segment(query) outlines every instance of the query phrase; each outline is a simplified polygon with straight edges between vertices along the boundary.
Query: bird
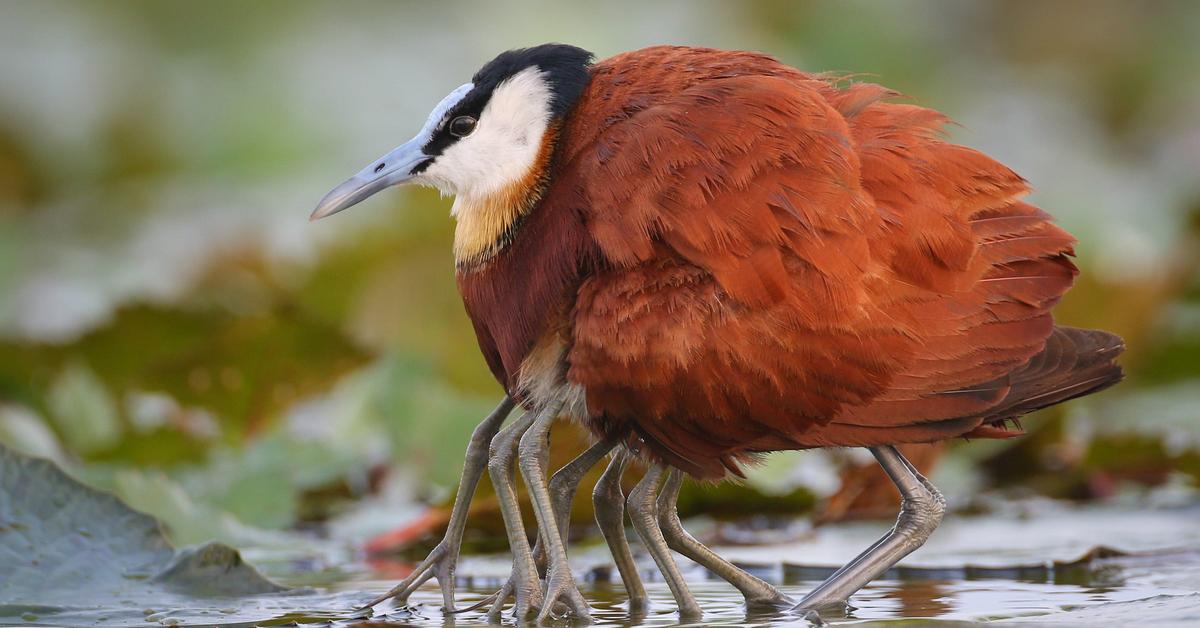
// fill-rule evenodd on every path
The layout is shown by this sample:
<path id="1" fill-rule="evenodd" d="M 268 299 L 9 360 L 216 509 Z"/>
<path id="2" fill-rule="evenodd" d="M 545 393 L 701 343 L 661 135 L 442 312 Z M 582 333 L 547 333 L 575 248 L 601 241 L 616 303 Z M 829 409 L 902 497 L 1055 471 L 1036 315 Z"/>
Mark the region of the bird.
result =
<path id="1" fill-rule="evenodd" d="M 626 515 L 657 565 L 685 618 L 702 614 L 671 553 L 676 550 L 736 586 L 750 606 L 810 613 L 846 605 L 853 594 L 924 543 L 945 515 L 945 498 L 895 449 L 898 444 L 1020 436 L 1022 415 L 1109 387 L 1121 380 L 1122 339 L 1108 332 L 1056 325 L 1051 312 L 1076 279 L 1075 238 L 1027 200 L 1030 183 L 995 159 L 946 138 L 947 117 L 879 85 L 841 75 L 804 72 L 763 53 L 680 46 L 653 46 L 598 60 L 583 48 L 555 43 L 504 51 L 436 105 L 418 134 L 327 193 L 310 218 L 333 215 L 395 184 L 425 184 L 453 196 L 455 278 L 484 359 L 506 396 L 474 432 L 446 536 L 411 575 L 382 597 L 404 602 L 424 582 L 437 577 L 447 613 L 455 611 L 453 582 L 468 504 L 485 470 L 496 487 L 513 557 L 512 577 L 488 602 L 497 617 L 511 598 L 517 616 L 590 615 L 567 564 L 566 511 L 585 471 L 607 457 L 610 461 L 593 493 L 596 516 L 635 609 L 648 603 L 624 533 Z M 674 505 L 685 476 L 709 482 L 736 478 L 769 452 L 831 447 L 867 447 L 903 497 L 894 529 L 798 601 L 721 558 L 682 529 Z M 595 444 L 548 480 L 550 427 L 558 420 L 577 421 L 593 433 Z M 539 535 L 533 548 L 526 537 L 514 491 L 518 467 L 532 498 Z M 647 470 L 626 497 L 619 477 L 634 462 Z"/>

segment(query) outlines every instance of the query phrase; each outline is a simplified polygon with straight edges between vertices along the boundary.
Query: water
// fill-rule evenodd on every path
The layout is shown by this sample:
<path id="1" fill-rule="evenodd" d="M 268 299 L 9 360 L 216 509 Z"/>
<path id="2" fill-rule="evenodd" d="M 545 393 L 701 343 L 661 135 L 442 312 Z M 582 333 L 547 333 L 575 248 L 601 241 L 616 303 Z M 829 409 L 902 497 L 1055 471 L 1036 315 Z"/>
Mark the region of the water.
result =
<path id="1" fill-rule="evenodd" d="M 1009 508 L 984 516 L 950 516 L 924 548 L 852 598 L 853 609 L 843 615 L 825 614 L 823 620 L 839 625 L 955 625 L 961 623 L 1113 625 L 1200 625 L 1200 507 L 1177 508 L 1080 507 L 1040 502 Z M 440 594 L 434 582 L 416 591 L 407 607 L 383 603 L 372 614 L 356 610 L 364 602 L 381 593 L 410 571 L 412 564 L 300 558 L 295 552 L 279 557 L 251 550 L 246 555 L 276 578 L 298 589 L 285 593 L 233 598 L 164 597 L 152 600 L 90 599 L 81 591 L 76 606 L 0 608 L 0 616 L 22 619 L 24 626 L 260 626 L 304 625 L 349 628 L 373 626 L 487 626 L 484 609 L 443 618 Z M 717 548 L 719 552 L 798 599 L 835 568 L 872 542 L 888 525 L 874 522 L 825 526 L 814 531 L 802 528 L 789 540 L 772 544 Z M 631 616 L 602 544 L 572 545 L 572 564 L 597 626 L 681 626 L 669 588 L 656 576 L 653 562 L 634 546 L 652 603 L 649 612 Z M 806 625 L 802 618 L 784 613 L 748 614 L 737 591 L 693 564 L 679 559 L 691 588 L 705 615 L 692 625 L 749 626 Z M 463 609 L 493 593 L 509 574 L 508 556 L 469 556 L 459 565 L 458 606 Z M 687 522 L 695 531 L 704 531 L 700 522 Z"/>
<path id="2" fill-rule="evenodd" d="M 822 618 L 832 624 L 900 622 L 921 619 L 950 623 L 979 621 L 1088 624 L 1105 620 L 1116 622 L 1125 617 L 1157 625 L 1176 623 L 1183 625 L 1200 622 L 1200 594 L 1195 589 L 1200 580 L 1200 552 L 1114 557 L 1098 561 L 1091 567 L 1013 577 L 931 578 L 932 571 L 915 570 L 896 578 L 886 578 L 875 582 L 853 597 L 853 609 L 843 616 L 824 614 Z M 594 624 L 602 626 L 682 626 L 675 612 L 675 603 L 666 584 L 658 580 L 645 583 L 652 602 L 650 612 L 639 616 L 630 615 L 620 583 L 589 582 L 581 589 L 593 608 Z M 765 626 L 807 623 L 789 614 L 747 614 L 740 595 L 731 586 L 693 569 L 689 574 L 689 586 L 705 613 L 698 625 Z M 464 612 L 448 622 L 442 618 L 440 594 L 435 586 L 421 589 L 410 600 L 410 608 L 381 607 L 377 617 L 397 626 L 487 625 L 484 611 Z M 500 581 L 472 583 L 458 591 L 459 606 L 467 607 L 495 591 Z M 783 592 L 798 600 L 820 580 L 783 579 L 775 582 Z M 365 588 L 381 592 L 387 589 L 387 582 L 365 582 Z"/>
<path id="3" fill-rule="evenodd" d="M 830 624 L 889 624 L 982 622 L 1036 624 L 1109 624 L 1200 625 L 1200 508 L 1076 507 L 1042 500 L 1005 504 L 987 516 L 950 516 L 925 547 L 852 598 L 854 609 L 843 615 L 823 615 Z M 841 564 L 871 543 L 888 525 L 874 522 L 829 526 L 802 533 L 790 541 L 764 545 L 717 548 L 719 552 L 798 599 Z M 593 608 L 593 620 L 600 626 L 681 626 L 670 592 L 645 555 L 639 558 L 652 606 L 647 614 L 631 617 L 619 579 L 615 584 L 602 546 L 573 547 L 572 567 L 586 582 L 581 588 Z M 799 617 L 785 614 L 748 615 L 736 590 L 682 558 L 691 589 L 706 614 L 696 625 L 759 626 L 805 624 Z M 486 625 L 484 612 L 465 612 L 448 621 L 440 614 L 441 598 L 436 586 L 427 586 L 412 596 L 410 608 L 380 607 L 377 618 L 399 626 Z M 461 583 L 457 597 L 464 608 L 494 592 L 508 574 L 508 557 L 467 558 L 459 572 L 474 575 Z M 369 574 L 349 588 L 383 592 L 405 571 L 399 564 L 394 572 L 379 581 Z"/>

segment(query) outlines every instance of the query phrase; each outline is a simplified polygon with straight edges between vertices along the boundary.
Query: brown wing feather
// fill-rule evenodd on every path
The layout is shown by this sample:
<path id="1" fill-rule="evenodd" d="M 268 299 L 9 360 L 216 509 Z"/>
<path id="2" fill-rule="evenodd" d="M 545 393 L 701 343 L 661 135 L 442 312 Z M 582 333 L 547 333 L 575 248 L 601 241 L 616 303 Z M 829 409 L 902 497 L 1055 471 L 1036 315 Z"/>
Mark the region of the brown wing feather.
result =
<path id="1" fill-rule="evenodd" d="M 1074 241 L 1041 211 L 1017 200 L 1028 189 L 1021 177 L 976 151 L 943 142 L 938 135 L 945 118 L 929 109 L 886 102 L 888 90 L 864 83 L 840 89 L 824 78 L 808 76 L 761 55 L 657 47 L 603 61 L 568 126 L 556 202 L 578 210 L 598 252 L 597 270 L 582 282 L 575 305 L 569 379 L 584 386 L 595 427 L 608 436 L 639 436 L 657 458 L 703 477 L 719 476 L 752 450 L 925 441 L 958 436 L 979 428 L 997 407 L 1021 410 L 1010 375 L 1041 352 L 1054 327 L 1048 311 L 1070 286 L 1076 271 L 1068 258 Z"/>

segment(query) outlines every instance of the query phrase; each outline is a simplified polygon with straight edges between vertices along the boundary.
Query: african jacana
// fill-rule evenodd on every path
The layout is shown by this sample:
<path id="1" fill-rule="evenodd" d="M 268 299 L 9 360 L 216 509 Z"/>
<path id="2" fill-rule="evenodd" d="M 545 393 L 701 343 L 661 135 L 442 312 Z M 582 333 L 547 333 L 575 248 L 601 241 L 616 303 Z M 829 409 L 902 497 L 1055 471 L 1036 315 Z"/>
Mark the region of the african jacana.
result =
<path id="1" fill-rule="evenodd" d="M 945 502 L 893 446 L 961 437 L 997 438 L 1017 435 L 1016 416 L 1111 386 L 1120 379 L 1121 339 L 1109 333 L 1055 326 L 1050 311 L 1074 281 L 1073 238 L 1039 209 L 1020 200 L 1029 188 L 1021 177 L 979 152 L 947 142 L 939 135 L 946 118 L 933 110 L 894 102 L 896 94 L 880 86 L 803 73 L 762 54 L 681 47 L 652 47 L 591 64 L 591 54 L 576 47 L 552 44 L 502 53 L 437 105 L 418 134 L 327 194 L 312 215 L 326 217 L 396 183 L 418 182 L 454 195 L 456 280 L 488 365 L 509 396 L 473 434 L 451 524 L 443 542 L 390 596 L 404 600 L 429 577 L 438 577 L 447 610 L 453 609 L 454 574 L 466 508 L 486 464 L 496 485 L 514 556 L 513 578 L 495 600 L 494 613 L 515 593 L 517 614 L 564 605 L 580 617 L 589 613 L 567 566 L 561 527 L 581 473 L 616 447 L 614 458 L 594 494 L 598 519 L 635 605 L 645 600 L 625 542 L 619 477 L 629 457 L 643 459 L 650 469 L 628 498 L 631 520 L 668 582 L 684 615 L 700 612 L 669 551 L 677 550 L 733 583 L 751 604 L 792 605 L 784 594 L 723 560 L 682 531 L 673 508 L 683 474 L 718 480 L 764 452 L 834 446 L 867 446 L 904 497 L 895 529 L 799 602 L 798 610 L 838 604 L 924 542 L 940 521 Z M 547 483 L 545 466 L 550 425 L 560 416 L 582 421 L 597 435 L 596 444 Z M 532 493 L 543 550 L 530 550 L 513 492 L 515 458 Z M 524 408 L 524 417 L 499 430 L 514 404 Z M 543 584 L 534 553 L 548 561 Z"/>

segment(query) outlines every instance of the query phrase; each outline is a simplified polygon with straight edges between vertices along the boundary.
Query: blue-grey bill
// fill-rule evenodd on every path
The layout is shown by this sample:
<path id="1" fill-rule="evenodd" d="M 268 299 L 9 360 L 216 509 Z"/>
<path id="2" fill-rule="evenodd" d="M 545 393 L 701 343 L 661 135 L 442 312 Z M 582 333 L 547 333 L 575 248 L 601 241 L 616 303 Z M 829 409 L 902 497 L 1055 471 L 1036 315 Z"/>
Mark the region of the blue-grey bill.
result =
<path id="1" fill-rule="evenodd" d="M 422 138 L 415 138 L 380 158 L 349 179 L 337 186 L 323 197 L 310 216 L 310 220 L 317 220 L 334 214 L 350 207 L 386 188 L 404 183 L 413 178 L 412 170 L 429 158 L 421 150 L 423 143 Z"/>

